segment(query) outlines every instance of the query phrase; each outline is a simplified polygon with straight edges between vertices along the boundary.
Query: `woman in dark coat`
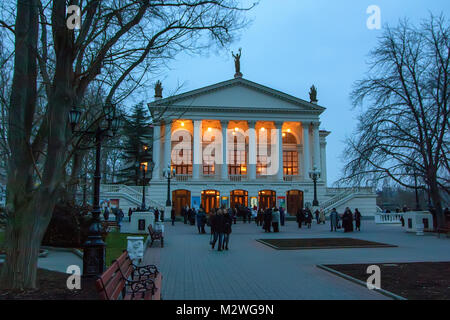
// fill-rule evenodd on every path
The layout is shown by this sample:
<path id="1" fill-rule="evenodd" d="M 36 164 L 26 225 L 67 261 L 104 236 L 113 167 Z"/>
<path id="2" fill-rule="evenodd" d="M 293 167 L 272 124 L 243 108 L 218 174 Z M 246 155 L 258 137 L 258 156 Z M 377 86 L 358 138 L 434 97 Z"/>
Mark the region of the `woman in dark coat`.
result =
<path id="1" fill-rule="evenodd" d="M 361 214 L 357 208 L 355 208 L 354 216 L 355 220 L 355 229 L 359 231 L 360 231 L 361 219 Z"/>
<path id="2" fill-rule="evenodd" d="M 309 229 L 310 227 L 311 229 L 311 225 L 313 217 L 311 212 L 309 208 L 306 208 L 305 213 L 306 211 L 305 216 L 305 221 Z"/>
<path id="3" fill-rule="evenodd" d="M 353 230 L 353 217 L 352 213 L 348 207 L 347 207 L 343 215 L 342 220 L 342 225 L 344 229 L 344 232 L 352 232 Z"/>
<path id="4" fill-rule="evenodd" d="M 224 220 L 223 218 L 224 224 L 224 233 L 223 248 L 221 249 L 228 250 L 228 246 L 231 232 L 232 232 L 232 219 L 230 214 L 226 211 L 224 206 L 223 205 L 222 209 L 224 213 Z"/>
<path id="5" fill-rule="evenodd" d="M 298 224 L 298 228 L 301 228 L 304 220 L 304 214 L 302 208 L 298 208 L 296 216 L 296 219 Z"/>

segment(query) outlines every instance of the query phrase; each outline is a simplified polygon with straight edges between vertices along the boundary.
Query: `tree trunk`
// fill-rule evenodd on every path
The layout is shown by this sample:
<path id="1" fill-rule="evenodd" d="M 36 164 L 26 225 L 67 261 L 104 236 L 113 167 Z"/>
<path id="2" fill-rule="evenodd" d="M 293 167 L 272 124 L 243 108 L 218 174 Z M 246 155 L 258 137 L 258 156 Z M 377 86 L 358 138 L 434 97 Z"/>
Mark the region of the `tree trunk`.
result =
<path id="1" fill-rule="evenodd" d="M 51 197 L 45 195 L 36 197 L 39 201 L 30 200 L 14 212 L 9 214 L 5 235 L 5 246 L 6 258 L 0 276 L 0 283 L 2 288 L 13 290 L 33 289 L 37 287 L 36 278 L 37 264 L 40 246 L 43 237 L 47 228 L 55 204 Z M 23 198 L 23 202 L 28 201 Z"/>

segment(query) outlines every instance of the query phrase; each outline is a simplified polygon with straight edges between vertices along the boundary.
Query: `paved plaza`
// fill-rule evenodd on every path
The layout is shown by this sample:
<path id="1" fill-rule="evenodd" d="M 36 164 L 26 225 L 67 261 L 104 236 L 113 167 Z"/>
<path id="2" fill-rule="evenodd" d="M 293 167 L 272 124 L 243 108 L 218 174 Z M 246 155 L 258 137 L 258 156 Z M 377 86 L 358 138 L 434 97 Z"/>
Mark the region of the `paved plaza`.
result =
<path id="1" fill-rule="evenodd" d="M 313 224 L 312 229 L 298 229 L 295 222 L 290 221 L 282 228 L 280 233 L 265 233 L 253 223 L 245 225 L 241 222 L 233 226 L 229 251 L 220 252 L 212 250 L 209 244 L 210 234 L 198 235 L 196 227 L 177 222 L 173 227 L 166 221 L 165 232 L 165 246 L 161 249 L 158 242 L 146 251 L 145 263 L 158 263 L 163 273 L 163 299 L 195 300 L 200 299 L 332 299 L 387 299 L 389 298 L 315 267 L 319 264 L 363 263 L 433 261 L 450 261 L 450 239 L 444 238 L 439 239 L 431 234 L 422 237 L 403 232 L 399 225 L 376 225 L 371 221 L 363 221 L 362 231 L 345 234 L 341 231 L 336 233 L 329 232 L 329 225 L 320 225 Z M 296 250 L 275 250 L 255 240 L 266 238 L 292 238 L 294 237 L 308 238 L 319 237 L 348 237 L 381 242 L 399 246 L 394 248 Z M 383 288 L 383 278 L 381 274 L 381 285 Z"/>

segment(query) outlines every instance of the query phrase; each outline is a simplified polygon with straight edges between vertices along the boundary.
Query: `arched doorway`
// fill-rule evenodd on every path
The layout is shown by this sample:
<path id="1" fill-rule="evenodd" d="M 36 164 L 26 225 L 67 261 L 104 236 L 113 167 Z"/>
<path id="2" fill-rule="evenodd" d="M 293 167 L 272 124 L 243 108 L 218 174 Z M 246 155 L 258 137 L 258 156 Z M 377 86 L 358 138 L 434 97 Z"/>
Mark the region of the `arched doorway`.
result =
<path id="1" fill-rule="evenodd" d="M 248 191 L 244 190 L 232 190 L 230 194 L 230 204 L 231 208 L 233 208 L 237 205 L 238 206 L 243 205 L 246 207 L 248 207 Z"/>
<path id="2" fill-rule="evenodd" d="M 190 207 L 191 203 L 191 192 L 188 190 L 176 190 L 172 191 L 172 200 L 176 215 L 181 215 L 181 209 L 186 206 L 186 205 Z"/>
<path id="3" fill-rule="evenodd" d="M 219 208 L 220 204 L 220 192 L 216 190 L 205 190 L 201 192 L 201 204 L 206 213 L 210 213 L 212 209 L 217 208 Z"/>
<path id="4" fill-rule="evenodd" d="M 287 203 L 287 210 L 288 214 L 292 215 L 296 215 L 297 212 L 299 208 L 303 208 L 303 202 L 304 200 L 303 195 L 303 191 L 297 190 L 291 190 L 286 193 Z"/>
<path id="5" fill-rule="evenodd" d="M 259 207 L 265 209 L 270 208 L 274 208 L 272 207 L 276 206 L 276 192 L 271 190 L 261 190 L 263 191 L 259 191 L 258 196 L 259 194 Z"/>

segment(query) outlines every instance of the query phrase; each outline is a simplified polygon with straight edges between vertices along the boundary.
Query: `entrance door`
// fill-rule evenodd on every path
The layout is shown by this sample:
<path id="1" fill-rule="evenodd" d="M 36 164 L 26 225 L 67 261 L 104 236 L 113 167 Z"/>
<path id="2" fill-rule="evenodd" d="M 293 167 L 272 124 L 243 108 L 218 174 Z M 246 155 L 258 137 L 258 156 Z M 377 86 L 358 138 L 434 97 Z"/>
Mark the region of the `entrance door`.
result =
<path id="1" fill-rule="evenodd" d="M 297 212 L 299 208 L 303 208 L 303 192 L 299 190 L 291 190 L 286 193 L 287 203 L 287 210 L 288 214 L 292 215 L 296 215 Z"/>
<path id="2" fill-rule="evenodd" d="M 231 208 L 242 205 L 246 207 L 248 206 L 248 192 L 244 190 L 233 190 L 230 194 L 230 204 Z"/>
<path id="3" fill-rule="evenodd" d="M 219 191 L 215 190 L 203 190 L 201 194 L 201 202 L 202 206 L 206 213 L 210 213 L 214 208 L 219 208 L 220 204 L 220 195 Z"/>
<path id="4" fill-rule="evenodd" d="M 272 207 L 276 206 L 276 192 L 271 190 L 263 190 L 259 192 L 259 207 L 265 209 L 270 208 L 274 208 Z"/>
<path id="5" fill-rule="evenodd" d="M 186 206 L 186 205 L 190 207 L 191 203 L 191 195 L 190 191 L 186 190 L 176 190 L 172 192 L 172 198 L 175 211 L 176 215 L 181 215 L 181 209 Z"/>

